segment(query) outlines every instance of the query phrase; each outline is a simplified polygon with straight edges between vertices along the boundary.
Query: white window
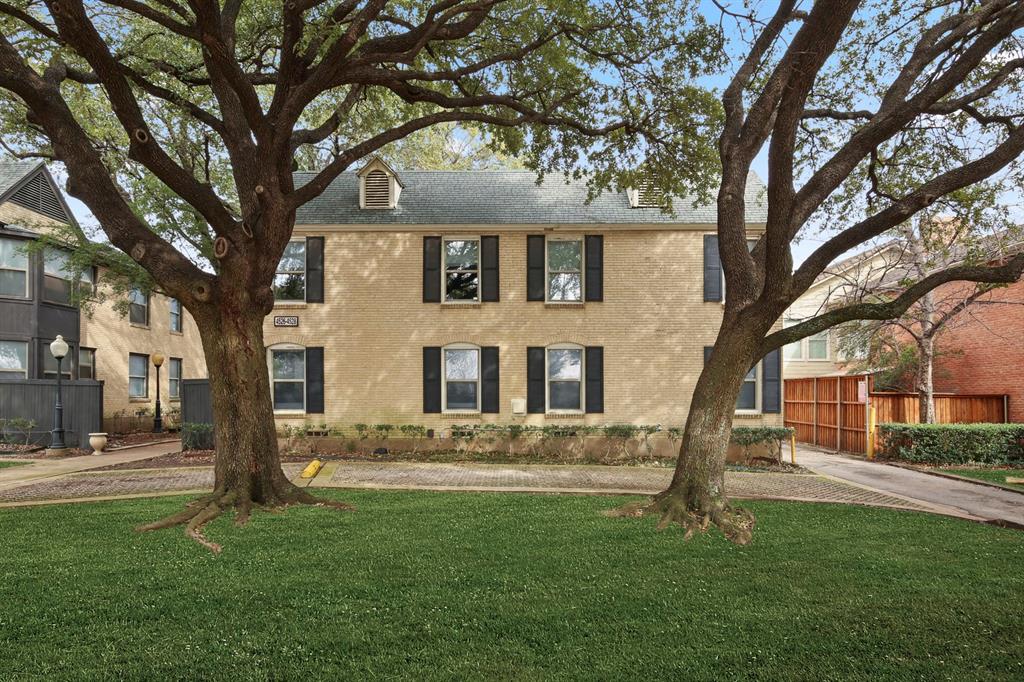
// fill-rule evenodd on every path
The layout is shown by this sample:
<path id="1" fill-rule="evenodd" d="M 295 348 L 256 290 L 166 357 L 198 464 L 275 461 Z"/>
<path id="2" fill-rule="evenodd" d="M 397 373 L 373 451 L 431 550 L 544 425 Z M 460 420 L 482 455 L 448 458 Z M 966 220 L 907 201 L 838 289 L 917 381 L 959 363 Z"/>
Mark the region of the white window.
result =
<path id="1" fill-rule="evenodd" d="M 272 385 L 273 407 L 274 411 L 297 412 L 305 412 L 305 383 L 306 379 L 305 356 L 305 348 L 293 346 L 280 346 L 268 350 Z"/>
<path id="2" fill-rule="evenodd" d="M 278 266 L 273 285 L 275 300 L 280 301 L 305 301 L 306 293 L 306 243 L 303 239 L 290 241 L 287 245 Z"/>
<path id="3" fill-rule="evenodd" d="M 0 341 L 0 380 L 23 379 L 28 379 L 28 343 L 17 341 Z"/>
<path id="4" fill-rule="evenodd" d="M 583 411 L 583 388 L 584 366 L 583 347 L 567 344 L 548 347 L 546 351 L 546 376 L 547 380 L 546 395 L 548 412 L 567 412 L 574 413 Z"/>
<path id="5" fill-rule="evenodd" d="M 44 258 L 43 300 L 68 305 L 73 304 L 75 292 L 73 288 L 74 276 L 68 253 L 54 249 L 45 249 Z M 88 293 L 92 287 L 92 270 L 87 268 L 78 275 L 79 284 L 83 292 Z"/>
<path id="6" fill-rule="evenodd" d="M 169 385 L 169 389 L 168 393 L 171 400 L 176 400 L 180 398 L 180 384 L 182 376 L 182 360 L 179 358 L 170 358 L 168 367 Z"/>
<path id="7" fill-rule="evenodd" d="M 480 278 L 479 265 L 480 242 L 478 238 L 444 238 L 443 259 L 445 302 L 479 301 L 479 282 Z"/>
<path id="8" fill-rule="evenodd" d="M 830 336 L 829 329 L 785 346 L 784 357 L 788 360 L 801 360 L 826 361 L 830 359 Z M 783 321 L 783 327 L 789 327 L 799 324 L 802 320 L 788 318 Z"/>
<path id="9" fill-rule="evenodd" d="M 761 364 L 759 363 L 746 374 L 737 400 L 736 407 L 736 412 L 758 412 L 760 408 L 760 382 L 758 381 Z"/>
<path id="10" fill-rule="evenodd" d="M 176 333 L 182 333 L 182 317 L 181 302 L 173 298 L 169 300 L 170 320 L 170 331 Z"/>
<path id="11" fill-rule="evenodd" d="M 0 238 L 0 296 L 9 297 L 25 298 L 29 297 L 28 284 L 28 256 L 23 249 L 23 241 L 14 239 Z"/>
<path id="12" fill-rule="evenodd" d="M 139 289 L 132 289 L 129 295 L 129 318 L 130 324 L 141 326 L 149 326 L 149 298 L 148 294 Z"/>
<path id="13" fill-rule="evenodd" d="M 50 350 L 50 341 L 43 341 L 40 346 L 40 354 L 43 373 L 43 378 L 55 380 L 57 377 L 58 363 Z M 74 346 L 69 343 L 69 352 L 62 360 L 60 364 L 60 373 L 62 378 L 66 380 L 71 380 L 73 373 L 73 358 L 75 357 Z"/>
<path id="14" fill-rule="evenodd" d="M 545 240 L 546 250 L 546 266 L 547 300 L 553 302 L 581 302 L 583 298 L 583 240 L 579 238 L 549 238 Z"/>
<path id="15" fill-rule="evenodd" d="M 480 351 L 479 347 L 459 344 L 443 348 L 443 403 L 445 411 L 480 411 Z"/>
<path id="16" fill-rule="evenodd" d="M 137 354 L 133 353 L 129 355 L 129 366 L 128 370 L 129 382 L 129 398 L 148 398 L 148 385 L 149 355 Z"/>
<path id="17" fill-rule="evenodd" d="M 78 364 L 79 379 L 95 379 L 95 349 L 85 348 L 80 348 Z"/>

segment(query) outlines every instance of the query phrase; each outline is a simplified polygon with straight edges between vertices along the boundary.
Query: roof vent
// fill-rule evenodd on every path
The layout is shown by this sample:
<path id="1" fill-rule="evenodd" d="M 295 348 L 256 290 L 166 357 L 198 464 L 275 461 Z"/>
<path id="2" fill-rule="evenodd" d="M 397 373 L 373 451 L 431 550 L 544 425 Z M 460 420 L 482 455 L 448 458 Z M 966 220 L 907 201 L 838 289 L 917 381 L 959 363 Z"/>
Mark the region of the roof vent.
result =
<path id="1" fill-rule="evenodd" d="M 403 185 L 394 170 L 378 157 L 374 157 L 356 173 L 360 182 L 360 207 L 364 209 L 392 209 L 397 206 L 398 198 Z"/>
<path id="2" fill-rule="evenodd" d="M 631 208 L 662 208 L 665 200 L 665 195 L 656 185 L 653 178 L 645 177 L 638 182 L 638 187 L 626 189 Z"/>
<path id="3" fill-rule="evenodd" d="M 11 202 L 35 212 L 61 222 L 70 222 L 60 200 L 55 193 L 52 187 L 41 172 L 38 172 L 13 193 L 10 198 Z"/>

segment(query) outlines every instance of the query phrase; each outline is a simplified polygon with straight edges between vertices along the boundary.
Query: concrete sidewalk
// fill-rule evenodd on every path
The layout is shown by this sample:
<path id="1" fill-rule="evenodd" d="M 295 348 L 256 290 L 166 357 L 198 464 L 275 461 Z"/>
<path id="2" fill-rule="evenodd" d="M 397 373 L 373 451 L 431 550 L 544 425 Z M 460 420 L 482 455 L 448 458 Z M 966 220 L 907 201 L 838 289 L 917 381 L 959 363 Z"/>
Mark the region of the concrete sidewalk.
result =
<path id="1" fill-rule="evenodd" d="M 170 440 L 164 442 L 124 448 L 101 455 L 89 455 L 60 459 L 38 460 L 26 465 L 0 469 L 0 491 L 5 491 L 57 477 L 118 464 L 148 459 L 181 450 L 180 440 Z"/>
<path id="2" fill-rule="evenodd" d="M 797 454 L 797 463 L 817 473 L 912 501 L 954 510 L 965 517 L 988 521 L 1005 521 L 1024 526 L 1024 495 L 988 486 L 944 478 L 889 465 L 809 449 L 801 448 Z"/>

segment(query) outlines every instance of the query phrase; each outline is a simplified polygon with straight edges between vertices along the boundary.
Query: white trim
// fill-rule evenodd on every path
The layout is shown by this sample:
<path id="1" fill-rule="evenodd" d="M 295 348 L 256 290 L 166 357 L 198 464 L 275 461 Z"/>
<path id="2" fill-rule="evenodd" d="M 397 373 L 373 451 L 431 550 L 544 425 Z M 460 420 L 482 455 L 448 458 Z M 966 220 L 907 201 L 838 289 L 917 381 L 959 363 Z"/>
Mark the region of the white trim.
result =
<path id="1" fill-rule="evenodd" d="M 479 345 L 464 343 L 453 343 L 441 347 L 441 402 L 442 414 L 481 414 L 482 386 L 482 349 Z M 476 392 L 476 409 L 467 408 L 449 409 L 447 405 L 447 386 L 448 382 L 447 371 L 447 350 L 472 350 L 477 352 Z M 472 383 L 468 381 L 454 380 L 458 383 Z"/>
<path id="2" fill-rule="evenodd" d="M 149 398 L 149 378 L 150 374 L 149 370 L 150 358 L 150 354 L 136 353 L 129 352 L 129 359 L 127 377 L 128 375 L 128 395 L 129 399 L 141 400 L 145 400 Z M 145 374 L 141 376 L 132 374 L 132 356 L 141 357 L 145 359 L 145 365 L 146 369 Z M 132 379 L 145 379 L 146 390 L 144 395 L 132 395 L 131 386 Z"/>
<path id="3" fill-rule="evenodd" d="M 30 347 L 28 341 L 22 341 L 10 339 L 1 339 L 0 343 L 9 344 L 20 344 L 24 346 L 25 354 L 25 364 L 21 371 L 23 378 L 27 379 L 29 371 L 29 353 Z M 19 370 L 9 369 L 1 369 L 0 374 L 4 375 L 17 373 Z"/>
<path id="4" fill-rule="evenodd" d="M 25 269 L 0 266 L 0 270 L 12 272 L 21 272 L 24 276 L 24 295 L 20 296 L 12 294 L 1 294 L 0 298 L 15 300 L 31 300 L 30 284 L 31 258 L 27 251 L 23 253 L 25 260 Z M 29 241 L 11 237 L 0 235 L 0 241 L 7 241 L 12 243 L 17 251 L 24 251 L 24 246 Z"/>
<path id="5" fill-rule="evenodd" d="M 762 390 L 762 380 L 763 362 L 759 361 L 753 368 L 754 374 L 753 382 L 755 387 L 755 406 L 753 409 L 745 408 L 735 408 L 734 413 L 740 415 L 759 415 L 763 413 Z M 743 383 L 747 383 L 746 377 Z"/>
<path id="6" fill-rule="evenodd" d="M 182 334 L 184 325 L 183 316 L 182 314 L 183 308 L 180 301 L 172 297 L 168 297 L 169 332 L 175 334 Z M 178 322 L 178 328 L 174 329 L 174 322 L 175 316 L 177 316 Z M 174 305 L 177 302 L 177 312 L 175 312 Z"/>
<path id="7" fill-rule="evenodd" d="M 585 414 L 586 400 L 586 354 L 584 346 L 573 343 L 557 343 L 545 346 L 544 381 L 545 405 L 545 414 L 554 415 L 574 415 Z M 580 354 L 580 377 L 579 381 L 580 387 L 580 409 L 551 409 L 550 404 L 550 379 L 549 354 L 550 350 L 577 350 Z"/>
<path id="8" fill-rule="evenodd" d="M 803 338 L 790 344 L 786 344 L 782 350 L 784 362 L 800 362 L 823 363 L 830 363 L 834 361 L 832 349 L 832 343 L 831 328 L 814 335 Z M 824 358 L 814 358 L 810 357 L 810 342 L 813 338 L 824 334 L 824 339 L 826 346 L 826 354 Z M 783 322 L 783 329 L 800 324 L 803 320 L 799 318 L 784 317 Z M 800 351 L 800 355 L 796 357 L 790 357 L 787 352 L 791 346 L 799 346 Z"/>
<path id="9" fill-rule="evenodd" d="M 129 302 L 128 319 L 130 326 L 149 329 L 151 322 L 151 296 L 136 287 L 129 291 Z M 145 298 L 144 308 L 146 313 L 145 323 L 140 323 L 132 321 L 131 316 L 131 310 L 133 305 L 143 305 L 133 301 L 133 297 L 137 292 Z"/>
<path id="10" fill-rule="evenodd" d="M 560 305 L 564 304 L 577 305 L 584 303 L 586 299 L 585 284 L 585 274 L 586 270 L 585 259 L 585 238 L 581 235 L 549 236 L 545 235 L 544 266 L 545 303 Z M 579 275 L 580 281 L 580 299 L 566 300 L 551 300 L 550 293 L 549 245 L 553 242 L 575 242 L 579 243 L 580 259 Z M 573 271 L 559 270 L 554 274 L 572 274 Z"/>
<path id="11" fill-rule="evenodd" d="M 308 378 L 308 368 L 306 360 L 306 347 L 295 343 L 278 343 L 267 347 L 267 361 L 271 392 L 272 408 L 275 415 L 306 415 L 306 390 Z M 277 409 L 274 405 L 274 384 L 278 381 L 274 379 L 273 360 L 273 355 L 274 351 L 302 351 L 303 357 L 302 399 L 303 403 L 302 409 Z M 290 379 L 288 380 L 280 380 L 281 383 L 298 383 L 297 380 Z"/>
<path id="12" fill-rule="evenodd" d="M 481 302 L 482 284 L 482 243 L 481 236 L 466 236 L 455 235 L 441 237 L 441 303 L 447 305 L 456 305 L 477 304 Z M 477 245 L 477 261 L 476 265 L 477 285 L 476 297 L 472 299 L 458 299 L 448 300 L 447 295 L 447 260 L 446 245 L 450 241 L 475 241 Z M 470 270 L 459 270 L 455 272 L 473 272 Z"/>

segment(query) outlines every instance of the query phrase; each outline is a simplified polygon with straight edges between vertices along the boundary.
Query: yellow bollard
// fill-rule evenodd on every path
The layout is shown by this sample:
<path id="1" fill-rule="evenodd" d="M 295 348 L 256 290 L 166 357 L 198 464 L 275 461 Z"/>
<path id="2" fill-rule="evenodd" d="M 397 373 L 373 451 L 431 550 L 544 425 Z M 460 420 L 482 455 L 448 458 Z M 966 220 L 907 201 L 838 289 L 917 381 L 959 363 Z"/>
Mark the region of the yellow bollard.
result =
<path id="1" fill-rule="evenodd" d="M 875 460 L 875 451 L 876 409 L 874 405 L 869 405 L 868 410 L 868 427 L 866 437 L 866 454 L 868 460 Z"/>
<path id="2" fill-rule="evenodd" d="M 319 459 L 315 459 L 308 464 L 301 473 L 301 478 L 308 479 L 315 477 L 324 464 Z"/>
<path id="3" fill-rule="evenodd" d="M 791 444 L 791 463 L 795 465 L 796 464 L 795 455 L 796 446 L 795 435 L 795 431 L 791 433 L 790 446 Z"/>

